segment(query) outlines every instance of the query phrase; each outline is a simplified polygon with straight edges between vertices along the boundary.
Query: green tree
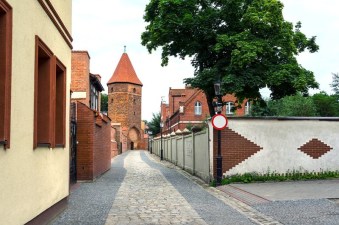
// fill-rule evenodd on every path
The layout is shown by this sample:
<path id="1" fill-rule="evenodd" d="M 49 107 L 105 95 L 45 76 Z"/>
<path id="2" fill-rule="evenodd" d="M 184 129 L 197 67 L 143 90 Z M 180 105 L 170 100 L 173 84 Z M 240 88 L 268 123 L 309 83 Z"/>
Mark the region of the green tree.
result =
<path id="1" fill-rule="evenodd" d="M 293 29 L 292 23 L 285 21 L 282 14 L 283 4 L 278 0 L 150 0 L 145 10 L 144 20 L 148 23 L 145 31 L 141 34 L 142 45 L 146 46 L 150 53 L 158 48 L 162 48 L 162 66 L 167 65 L 170 56 L 179 57 L 183 59 L 188 56 L 193 58 L 191 62 L 195 69 L 194 77 L 185 79 L 185 83 L 204 91 L 209 105 L 210 115 L 215 114 L 211 99 L 214 95 L 213 84 L 219 78 L 222 82 L 222 94 L 234 93 L 240 101 L 246 98 L 256 99 L 260 97 L 259 89 L 267 86 L 272 91 L 271 98 L 276 99 L 299 92 L 306 93 L 309 88 L 317 88 L 318 84 L 315 80 L 312 72 L 299 65 L 295 56 L 306 50 L 316 52 L 319 48 L 315 42 L 315 37 L 307 38 L 301 31 L 301 25 L 299 21 Z"/>
<path id="2" fill-rule="evenodd" d="M 331 96 L 324 92 L 319 92 L 321 93 L 315 94 L 312 97 L 312 98 L 316 108 L 318 115 L 324 117 L 330 117 L 339 116 L 339 102 L 337 101 L 337 97 L 333 95 Z"/>
<path id="3" fill-rule="evenodd" d="M 305 117 L 317 116 L 318 115 L 316 106 L 312 98 L 313 97 L 305 97 L 299 93 L 292 96 L 285 96 L 284 98 L 276 100 L 268 100 L 264 102 L 256 103 L 252 106 L 251 112 L 251 116 L 283 116 L 290 117 L 294 116 Z"/>
<path id="4" fill-rule="evenodd" d="M 293 96 L 287 96 L 279 100 L 278 101 L 278 107 L 275 108 L 279 110 L 275 113 L 279 116 L 291 116 L 308 117 L 317 116 L 317 112 L 316 107 L 311 97 L 307 97 L 303 96 L 299 93 Z"/>
<path id="5" fill-rule="evenodd" d="M 332 89 L 335 93 L 335 94 L 339 96 L 339 73 L 332 73 L 332 81 L 331 85 Z"/>
<path id="6" fill-rule="evenodd" d="M 160 121 L 161 117 L 160 112 L 158 113 L 154 113 L 152 114 L 153 116 L 150 122 L 147 122 L 147 125 L 150 131 L 152 131 L 152 134 L 155 135 L 159 133 L 160 133 Z"/>
<path id="7" fill-rule="evenodd" d="M 101 93 L 101 112 L 108 112 L 108 95 L 104 93 Z"/>

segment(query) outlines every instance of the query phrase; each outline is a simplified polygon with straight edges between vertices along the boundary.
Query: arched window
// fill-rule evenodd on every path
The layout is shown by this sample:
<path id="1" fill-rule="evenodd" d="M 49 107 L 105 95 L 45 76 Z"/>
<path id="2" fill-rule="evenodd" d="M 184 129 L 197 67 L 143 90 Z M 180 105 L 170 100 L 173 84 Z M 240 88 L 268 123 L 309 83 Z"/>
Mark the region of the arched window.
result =
<path id="1" fill-rule="evenodd" d="M 232 102 L 226 102 L 226 114 L 230 115 L 233 114 L 234 114 L 234 103 Z"/>
<path id="2" fill-rule="evenodd" d="M 136 93 L 136 88 L 133 88 L 133 93 Z"/>
<path id="3" fill-rule="evenodd" d="M 195 115 L 201 115 L 202 113 L 202 105 L 198 100 L 195 104 Z"/>

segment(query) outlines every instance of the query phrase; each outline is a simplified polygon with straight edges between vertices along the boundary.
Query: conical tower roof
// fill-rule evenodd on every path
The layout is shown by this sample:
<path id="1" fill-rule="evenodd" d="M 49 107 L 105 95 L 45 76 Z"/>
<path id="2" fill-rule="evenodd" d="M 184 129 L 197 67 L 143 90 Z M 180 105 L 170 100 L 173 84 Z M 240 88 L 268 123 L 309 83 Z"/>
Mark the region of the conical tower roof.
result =
<path id="1" fill-rule="evenodd" d="M 112 76 L 108 82 L 107 84 L 118 83 L 129 83 L 138 85 L 142 86 L 143 85 L 139 79 L 137 75 L 129 58 L 127 53 L 123 53 L 117 66 Z"/>

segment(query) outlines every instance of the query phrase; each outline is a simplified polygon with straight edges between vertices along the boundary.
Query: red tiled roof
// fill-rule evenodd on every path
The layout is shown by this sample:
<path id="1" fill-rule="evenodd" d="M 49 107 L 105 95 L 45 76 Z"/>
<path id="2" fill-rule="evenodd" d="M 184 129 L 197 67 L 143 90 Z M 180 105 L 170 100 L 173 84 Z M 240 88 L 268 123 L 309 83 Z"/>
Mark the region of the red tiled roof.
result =
<path id="1" fill-rule="evenodd" d="M 108 82 L 107 84 L 116 83 L 130 83 L 138 85 L 143 85 L 139 79 L 128 56 L 127 53 L 123 53 L 117 66 L 112 76 Z"/>

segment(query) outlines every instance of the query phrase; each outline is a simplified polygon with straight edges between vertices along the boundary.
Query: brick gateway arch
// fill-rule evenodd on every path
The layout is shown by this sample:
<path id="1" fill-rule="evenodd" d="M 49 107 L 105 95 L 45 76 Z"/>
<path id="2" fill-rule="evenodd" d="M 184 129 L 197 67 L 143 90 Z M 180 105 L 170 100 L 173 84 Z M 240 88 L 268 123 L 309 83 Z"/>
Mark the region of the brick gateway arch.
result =
<path id="1" fill-rule="evenodd" d="M 138 149 L 140 140 L 141 140 L 140 133 L 140 132 L 136 127 L 132 127 L 129 131 L 128 133 L 128 137 L 130 141 L 130 148 L 131 150 Z"/>

